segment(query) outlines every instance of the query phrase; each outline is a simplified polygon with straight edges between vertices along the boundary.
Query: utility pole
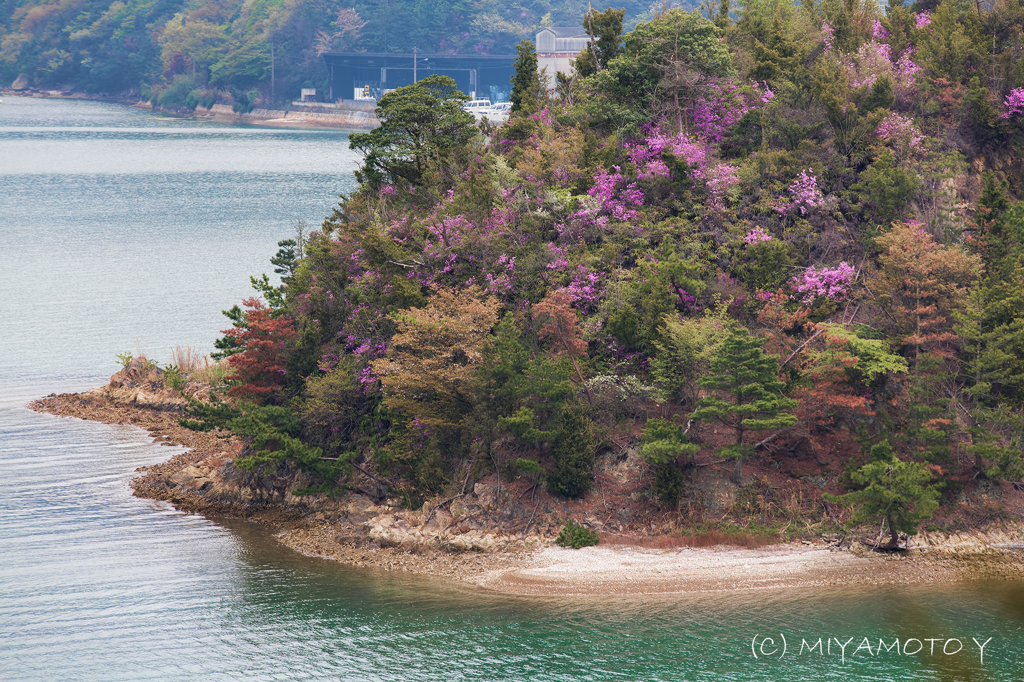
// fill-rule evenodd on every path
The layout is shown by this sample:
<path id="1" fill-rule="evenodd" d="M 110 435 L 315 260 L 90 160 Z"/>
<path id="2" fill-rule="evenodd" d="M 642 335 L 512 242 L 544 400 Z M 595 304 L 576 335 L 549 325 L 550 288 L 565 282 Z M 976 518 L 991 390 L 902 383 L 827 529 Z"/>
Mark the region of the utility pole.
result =
<path id="1" fill-rule="evenodd" d="M 413 50 L 414 57 L 413 61 L 414 73 L 414 85 L 417 81 L 417 55 L 418 51 L 417 47 L 414 47 Z"/>

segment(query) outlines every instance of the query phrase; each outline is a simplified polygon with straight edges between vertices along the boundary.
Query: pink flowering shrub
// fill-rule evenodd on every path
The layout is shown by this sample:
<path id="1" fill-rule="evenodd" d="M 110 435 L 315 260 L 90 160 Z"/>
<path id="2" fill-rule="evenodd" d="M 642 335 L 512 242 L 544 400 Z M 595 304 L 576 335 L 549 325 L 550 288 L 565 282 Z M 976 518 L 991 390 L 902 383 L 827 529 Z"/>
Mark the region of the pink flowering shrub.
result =
<path id="1" fill-rule="evenodd" d="M 598 168 L 595 177 L 595 181 L 588 193 L 598 199 L 603 210 L 619 221 L 636 221 L 639 217 L 639 213 L 628 207 L 644 205 L 644 193 L 637 187 L 636 182 L 626 183 L 619 166 L 613 166 L 614 172 L 610 172 L 602 168 Z"/>
<path id="2" fill-rule="evenodd" d="M 906 101 L 913 93 L 916 75 L 923 70 L 913 61 L 913 48 L 908 46 L 897 58 L 891 52 L 889 45 L 883 42 L 891 37 L 877 21 L 873 27 L 873 39 L 861 45 L 855 53 L 845 53 L 834 48 L 832 41 L 834 32 L 825 22 L 822 27 L 822 39 L 825 45 L 825 50 L 843 71 L 850 85 L 854 88 L 871 87 L 882 78 L 888 78 L 892 81 L 901 100 Z"/>
<path id="3" fill-rule="evenodd" d="M 548 252 L 551 259 L 546 265 L 546 269 L 558 271 L 565 270 L 569 265 L 567 253 L 567 248 L 561 248 L 552 243 L 548 243 Z"/>
<path id="4" fill-rule="evenodd" d="M 825 52 L 831 52 L 834 48 L 834 29 L 826 22 L 824 22 L 821 28 L 822 38 L 825 48 Z"/>
<path id="5" fill-rule="evenodd" d="M 722 208 L 722 202 L 729 188 L 739 183 L 738 169 L 730 164 L 716 163 L 710 144 L 683 133 L 670 134 L 658 129 L 652 129 L 642 141 L 631 145 L 627 145 L 626 150 L 630 160 L 637 168 L 638 177 L 643 180 L 669 177 L 671 172 L 661 155 L 668 153 L 687 164 L 687 175 L 692 181 L 704 183 L 709 193 L 712 207 Z"/>
<path id="6" fill-rule="evenodd" d="M 718 164 L 710 169 L 707 173 L 706 185 L 710 195 L 712 205 L 717 208 L 722 208 L 722 201 L 728 189 L 739 182 L 738 172 L 735 166 L 728 164 Z"/>
<path id="7" fill-rule="evenodd" d="M 923 137 L 921 132 L 910 118 L 891 112 L 883 120 L 876 129 L 876 133 L 880 139 L 890 143 L 897 147 L 900 151 L 913 150 L 920 150 Z"/>
<path id="8" fill-rule="evenodd" d="M 1016 88 L 1009 93 L 1005 100 L 1006 112 L 1001 117 L 1006 119 L 1018 114 L 1024 113 L 1024 88 Z"/>
<path id="9" fill-rule="evenodd" d="M 671 173 L 661 157 L 662 153 L 667 152 L 684 161 L 690 168 L 690 178 L 703 180 L 707 169 L 710 153 L 707 146 L 682 133 L 672 135 L 653 130 L 642 142 L 626 147 L 631 162 L 637 166 L 638 174 L 641 179 L 668 177 Z"/>
<path id="10" fill-rule="evenodd" d="M 596 308 L 603 294 L 601 282 L 606 273 L 592 271 L 584 265 L 578 265 L 572 281 L 564 290 L 568 292 L 577 307 L 584 310 Z"/>
<path id="11" fill-rule="evenodd" d="M 749 111 L 755 108 L 741 93 L 737 83 L 720 79 L 712 79 L 706 86 L 703 93 L 693 104 L 689 114 L 693 130 L 697 137 L 704 140 L 715 142 L 720 142 L 726 130 L 737 122 Z"/>
<path id="12" fill-rule="evenodd" d="M 515 274 L 516 258 L 503 253 L 495 264 L 500 274 L 495 275 L 488 273 L 485 274 L 485 279 L 487 283 L 486 290 L 490 293 L 501 296 L 512 293 L 515 285 Z"/>
<path id="13" fill-rule="evenodd" d="M 769 241 L 773 238 L 772 235 L 762 228 L 758 226 L 749 231 L 744 238 L 744 242 L 748 245 L 755 245 Z"/>
<path id="14" fill-rule="evenodd" d="M 929 12 L 925 11 L 924 12 L 916 13 L 914 15 L 916 28 L 921 29 L 927 26 L 931 23 L 931 17 Z"/>
<path id="15" fill-rule="evenodd" d="M 761 85 L 759 86 L 756 81 L 751 80 L 751 85 L 757 94 L 763 105 L 767 105 L 774 99 L 775 95 L 773 91 L 769 87 L 766 81 L 762 81 Z"/>
<path id="16" fill-rule="evenodd" d="M 905 98 L 913 91 L 916 76 L 924 70 L 913 61 L 913 48 L 907 48 L 900 56 L 893 66 L 892 76 L 895 82 L 897 94 Z"/>
<path id="17" fill-rule="evenodd" d="M 824 195 L 818 187 L 816 177 L 810 173 L 811 168 L 801 172 L 790 186 L 788 190 L 793 197 L 793 204 L 799 208 L 801 215 L 806 214 L 809 209 L 817 208 L 824 205 Z"/>
<path id="18" fill-rule="evenodd" d="M 834 268 L 811 266 L 800 275 L 793 278 L 791 283 L 795 293 L 792 298 L 806 304 L 811 304 L 817 299 L 826 297 L 834 301 L 842 301 L 847 297 L 856 275 L 855 269 L 844 261 Z"/>

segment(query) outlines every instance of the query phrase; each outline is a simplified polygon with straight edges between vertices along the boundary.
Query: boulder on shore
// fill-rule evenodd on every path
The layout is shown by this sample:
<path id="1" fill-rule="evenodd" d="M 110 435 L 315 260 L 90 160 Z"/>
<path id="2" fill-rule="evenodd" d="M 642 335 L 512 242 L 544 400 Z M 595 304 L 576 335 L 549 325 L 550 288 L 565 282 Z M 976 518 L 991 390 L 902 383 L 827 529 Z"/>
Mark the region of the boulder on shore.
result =
<path id="1" fill-rule="evenodd" d="M 30 77 L 26 74 L 23 73 L 18 75 L 18 76 L 12 84 L 11 89 L 15 91 L 24 91 L 29 89 L 31 82 Z"/>

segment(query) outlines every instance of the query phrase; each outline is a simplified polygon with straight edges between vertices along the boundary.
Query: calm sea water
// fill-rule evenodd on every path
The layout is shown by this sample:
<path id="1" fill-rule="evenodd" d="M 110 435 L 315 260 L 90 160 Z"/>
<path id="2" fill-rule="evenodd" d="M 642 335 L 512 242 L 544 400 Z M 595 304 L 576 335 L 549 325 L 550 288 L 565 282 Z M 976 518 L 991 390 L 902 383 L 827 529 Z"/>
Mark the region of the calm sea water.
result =
<path id="1" fill-rule="evenodd" d="M 342 132 L 272 131 L 166 119 L 115 104 L 6 98 L 0 109 L 0 534 L 0 680 L 578 680 L 1021 680 L 1024 676 L 1024 586 L 1006 583 L 734 593 L 704 596 L 615 599 L 524 599 L 493 595 L 424 578 L 352 569 L 290 553 L 256 527 L 177 513 L 166 504 L 132 498 L 126 485 L 136 467 L 164 460 L 178 450 L 152 444 L 140 430 L 35 414 L 22 407 L 33 396 L 97 386 L 117 369 L 114 353 L 142 350 L 165 363 L 177 343 L 208 349 L 225 323 L 218 312 L 249 294 L 248 275 L 272 271 L 267 261 L 297 218 L 317 226 L 341 193 L 352 189 L 355 160 Z M 877 650 L 878 638 L 930 639 L 917 656 Z M 834 637 L 846 644 L 845 663 L 836 642 L 826 654 L 799 652 L 800 642 Z M 983 665 L 972 637 L 987 643 Z"/>

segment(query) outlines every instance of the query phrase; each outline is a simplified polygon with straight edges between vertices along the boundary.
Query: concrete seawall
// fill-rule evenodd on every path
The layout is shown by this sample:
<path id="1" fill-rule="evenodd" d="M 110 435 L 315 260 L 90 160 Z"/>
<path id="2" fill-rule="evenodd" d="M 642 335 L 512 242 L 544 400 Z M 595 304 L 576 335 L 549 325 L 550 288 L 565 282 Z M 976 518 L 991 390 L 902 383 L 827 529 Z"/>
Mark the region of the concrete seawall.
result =
<path id="1" fill-rule="evenodd" d="M 328 108 L 305 107 L 285 110 L 255 109 L 247 113 L 236 113 L 230 105 L 216 104 L 209 108 L 197 106 L 193 113 L 182 110 L 163 110 L 159 107 L 155 107 L 149 102 L 138 102 L 122 97 L 103 97 L 87 95 L 82 93 L 64 93 L 57 91 L 38 91 L 32 90 L 18 91 L 8 88 L 0 88 L 0 96 L 38 97 L 52 99 L 78 99 L 124 103 L 139 109 L 157 110 L 172 116 L 192 116 L 228 123 L 240 123 L 287 128 L 331 128 L 349 130 L 370 130 L 381 125 L 374 112 L 375 102 L 347 101 L 339 106 Z"/>
<path id="2" fill-rule="evenodd" d="M 195 116 L 203 118 L 211 118 L 218 121 L 247 123 L 259 125 L 286 127 L 323 127 L 356 130 L 368 130 L 380 126 L 374 111 L 351 109 L 341 107 L 329 110 L 281 110 L 255 109 L 247 113 L 236 113 L 229 105 L 216 104 L 209 109 L 198 105 L 195 110 Z"/>

